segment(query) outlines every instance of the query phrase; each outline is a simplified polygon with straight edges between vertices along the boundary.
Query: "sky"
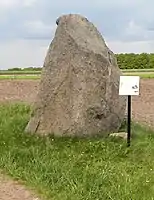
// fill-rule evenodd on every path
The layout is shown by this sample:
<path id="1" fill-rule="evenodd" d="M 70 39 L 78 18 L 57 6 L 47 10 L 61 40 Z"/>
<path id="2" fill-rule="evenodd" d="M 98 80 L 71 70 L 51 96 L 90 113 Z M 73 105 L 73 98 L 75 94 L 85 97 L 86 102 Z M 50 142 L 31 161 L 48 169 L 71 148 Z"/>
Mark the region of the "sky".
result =
<path id="1" fill-rule="evenodd" d="M 6 69 L 16 67 L 38 67 L 42 66 L 50 43 L 53 39 L 56 27 L 56 19 L 63 14 L 80 14 L 86 17 L 96 26 L 103 36 L 109 48 L 115 53 L 140 53 L 145 52 L 149 53 L 154 52 L 154 14 L 153 10 L 154 4 L 154 0 L 107 0 L 109 1 L 97 0 L 93 1 L 87 0 L 79 0 L 77 1 L 67 0 L 0 0 L 0 69 Z"/>

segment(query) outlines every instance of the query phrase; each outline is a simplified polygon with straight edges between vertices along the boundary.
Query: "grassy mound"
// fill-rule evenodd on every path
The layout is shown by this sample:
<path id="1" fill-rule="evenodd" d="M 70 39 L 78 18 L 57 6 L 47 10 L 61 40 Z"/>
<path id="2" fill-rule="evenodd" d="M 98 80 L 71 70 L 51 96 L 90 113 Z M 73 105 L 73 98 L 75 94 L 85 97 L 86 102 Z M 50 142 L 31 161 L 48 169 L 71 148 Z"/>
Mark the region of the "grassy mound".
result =
<path id="1" fill-rule="evenodd" d="M 49 137 L 44 139 L 39 137 L 24 134 L 24 129 L 28 121 L 30 111 L 30 107 L 22 104 L 18 105 L 0 105 L 0 168 L 17 180 L 22 180 L 30 187 L 34 189 L 48 199 L 55 200 L 107 200 L 111 199 L 118 200 L 149 200 L 154 197 L 154 138 L 153 131 L 149 130 L 138 125 L 133 125 L 133 130 L 134 136 L 132 142 L 132 146 L 128 149 L 124 140 L 110 138 L 106 139 L 82 139 L 59 138 Z"/>

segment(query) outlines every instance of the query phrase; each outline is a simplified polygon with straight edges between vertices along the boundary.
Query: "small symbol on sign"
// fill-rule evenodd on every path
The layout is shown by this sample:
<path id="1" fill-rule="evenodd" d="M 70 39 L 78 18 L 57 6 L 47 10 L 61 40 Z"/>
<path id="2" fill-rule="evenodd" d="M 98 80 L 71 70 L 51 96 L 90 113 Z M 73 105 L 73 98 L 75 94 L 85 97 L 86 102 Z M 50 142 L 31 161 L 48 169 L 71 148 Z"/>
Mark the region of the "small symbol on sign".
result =
<path id="1" fill-rule="evenodd" d="M 131 89 L 138 89 L 138 86 L 136 85 L 131 87 L 133 88 Z"/>

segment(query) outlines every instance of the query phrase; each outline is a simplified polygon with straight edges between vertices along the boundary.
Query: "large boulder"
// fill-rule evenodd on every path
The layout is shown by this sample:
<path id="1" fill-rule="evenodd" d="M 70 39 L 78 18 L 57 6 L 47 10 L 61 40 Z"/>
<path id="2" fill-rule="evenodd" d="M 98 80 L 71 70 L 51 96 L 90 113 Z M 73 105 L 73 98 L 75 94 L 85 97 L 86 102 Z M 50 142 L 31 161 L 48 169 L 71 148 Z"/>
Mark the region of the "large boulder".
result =
<path id="1" fill-rule="evenodd" d="M 26 128 L 27 132 L 37 133 L 42 135 L 51 134 L 62 136 L 93 136 L 97 134 L 104 134 L 113 132 L 117 132 L 123 121 L 125 114 L 126 102 L 126 98 L 118 95 L 119 80 L 121 73 L 120 69 L 118 67 L 116 59 L 112 51 L 107 46 L 103 38 L 94 25 L 85 18 L 79 15 L 62 15 L 56 22 L 57 23 L 57 27 L 54 38 L 50 45 L 45 59 L 38 93 L 31 118 Z"/>

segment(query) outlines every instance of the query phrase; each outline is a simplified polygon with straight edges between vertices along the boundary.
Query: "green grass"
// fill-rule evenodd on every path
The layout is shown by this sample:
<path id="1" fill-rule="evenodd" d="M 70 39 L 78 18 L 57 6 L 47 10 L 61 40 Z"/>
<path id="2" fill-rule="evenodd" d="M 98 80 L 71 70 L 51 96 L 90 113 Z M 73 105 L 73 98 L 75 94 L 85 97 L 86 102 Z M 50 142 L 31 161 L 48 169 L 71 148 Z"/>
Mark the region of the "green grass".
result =
<path id="1" fill-rule="evenodd" d="M 5 75 L 1 76 L 0 74 L 0 80 L 36 80 L 40 79 L 40 75 Z M 141 73 L 137 72 L 139 73 L 136 72 L 126 73 L 127 72 L 123 73 L 123 75 L 134 76 L 140 76 L 142 78 L 147 78 L 145 79 L 149 78 L 148 79 L 150 78 L 154 78 L 154 73 Z"/>
<path id="2" fill-rule="evenodd" d="M 18 180 L 22 180 L 25 184 L 31 188 L 35 188 L 36 192 L 42 194 L 42 196 L 52 200 L 132 200 L 152 200 L 154 196 L 154 132 L 144 127 L 137 125 L 133 125 L 133 139 L 130 149 L 126 148 L 126 143 L 120 139 L 103 138 L 87 139 L 58 138 L 52 137 L 42 138 L 37 136 L 25 134 L 24 129 L 29 119 L 30 107 L 23 104 L 13 105 L 0 105 L 0 168 L 6 173 Z"/>
<path id="3" fill-rule="evenodd" d="M 40 79 L 40 75 L 3 75 L 1 76 L 0 74 L 0 80 L 30 80 L 28 79 L 32 80 L 36 80 Z"/>
<path id="4" fill-rule="evenodd" d="M 22 75 L 26 74 L 27 76 L 27 74 L 31 75 L 36 74 L 40 75 L 41 73 L 41 71 L 25 71 L 27 70 L 23 71 L 14 71 L 4 70 L 0 70 L 0 75 Z"/>
<path id="5" fill-rule="evenodd" d="M 154 78 L 154 73 L 139 73 L 136 72 L 132 73 L 123 73 L 123 75 L 128 76 L 140 76 L 140 78 L 144 79 L 142 78 L 146 79 L 149 79 Z"/>
<path id="6" fill-rule="evenodd" d="M 41 71 L 13 71 L 1 70 L 0 73 L 0 80 L 12 80 L 16 79 L 23 80 L 25 79 L 36 80 L 40 79 L 41 73 Z M 140 76 L 142 78 L 154 78 L 154 69 L 125 69 L 126 70 L 122 70 L 122 71 L 124 75 L 135 76 Z"/>
<path id="7" fill-rule="evenodd" d="M 0 70 L 0 75 L 40 75 L 41 73 L 41 71 L 31 71 L 29 70 L 25 71 L 27 70 L 21 71 L 14 71 L 4 70 Z M 144 73 L 149 72 L 154 72 L 154 68 L 150 69 L 123 69 L 120 71 L 128 73 L 131 72 L 129 73 L 136 72 L 146 72 Z"/>
<path id="8" fill-rule="evenodd" d="M 154 68 L 152 69 L 124 69 L 120 71 L 124 72 L 128 72 L 126 73 L 131 72 L 146 72 L 144 73 L 149 72 L 154 72 Z"/>
<path id="9" fill-rule="evenodd" d="M 4 70 L 0 70 L 0 75 L 13 75 L 11 74 L 15 75 L 13 74 L 18 75 L 22 75 L 27 74 L 31 75 L 36 74 L 40 75 L 41 73 L 41 71 L 34 71 L 36 70 L 32 71 L 29 70 L 25 71 L 27 70 L 19 71 L 14 71 Z M 123 69 L 120 71 L 124 72 L 128 72 L 126 73 L 131 72 L 154 72 L 154 68 L 150 69 Z"/>

